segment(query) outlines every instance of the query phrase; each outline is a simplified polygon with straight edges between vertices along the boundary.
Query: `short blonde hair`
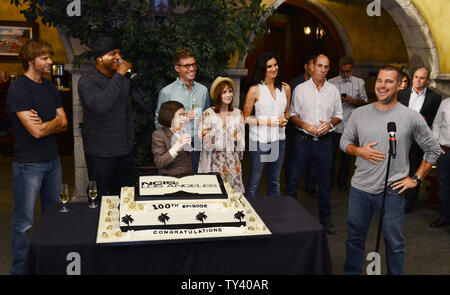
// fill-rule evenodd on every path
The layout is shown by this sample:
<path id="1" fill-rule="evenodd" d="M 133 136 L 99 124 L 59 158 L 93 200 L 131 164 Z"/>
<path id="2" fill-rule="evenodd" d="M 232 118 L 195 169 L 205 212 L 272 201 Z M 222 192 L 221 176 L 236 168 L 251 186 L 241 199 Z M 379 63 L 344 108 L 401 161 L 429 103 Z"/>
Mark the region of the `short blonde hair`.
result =
<path id="1" fill-rule="evenodd" d="M 194 56 L 191 50 L 187 49 L 188 48 L 185 48 L 181 49 L 177 49 L 175 53 L 173 59 L 174 64 L 177 65 L 180 60 L 186 58 L 190 57 L 194 57 Z"/>
<path id="2" fill-rule="evenodd" d="M 25 71 L 27 71 L 29 67 L 29 62 L 34 60 L 36 58 L 45 54 L 48 54 L 52 56 L 54 52 L 53 49 L 52 45 L 45 41 L 39 39 L 37 40 L 30 39 L 21 47 L 19 56 L 22 62 L 23 67 Z"/>

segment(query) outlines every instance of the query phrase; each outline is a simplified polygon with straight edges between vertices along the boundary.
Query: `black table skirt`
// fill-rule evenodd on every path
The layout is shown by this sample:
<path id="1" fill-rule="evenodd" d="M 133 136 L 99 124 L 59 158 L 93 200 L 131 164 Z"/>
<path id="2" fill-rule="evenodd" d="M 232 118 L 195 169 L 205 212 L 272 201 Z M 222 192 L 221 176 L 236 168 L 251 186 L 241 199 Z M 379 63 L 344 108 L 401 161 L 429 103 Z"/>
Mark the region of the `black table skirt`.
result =
<path id="1" fill-rule="evenodd" d="M 216 240 L 189 242 L 178 242 L 138 245 L 105 246 L 95 244 L 98 223 L 99 209 L 89 209 L 87 203 L 69 203 L 70 213 L 57 212 L 61 205 L 49 205 L 43 214 L 34 234 L 25 265 L 25 274 L 66 274 L 68 269 L 73 269 L 74 255 L 79 257 L 81 275 L 100 274 L 176 274 L 180 275 L 233 274 L 332 274 L 332 266 L 327 237 L 322 227 L 297 201 L 289 197 L 270 198 L 260 197 L 249 201 L 272 232 L 272 236 L 265 238 L 250 238 L 239 240 Z"/>

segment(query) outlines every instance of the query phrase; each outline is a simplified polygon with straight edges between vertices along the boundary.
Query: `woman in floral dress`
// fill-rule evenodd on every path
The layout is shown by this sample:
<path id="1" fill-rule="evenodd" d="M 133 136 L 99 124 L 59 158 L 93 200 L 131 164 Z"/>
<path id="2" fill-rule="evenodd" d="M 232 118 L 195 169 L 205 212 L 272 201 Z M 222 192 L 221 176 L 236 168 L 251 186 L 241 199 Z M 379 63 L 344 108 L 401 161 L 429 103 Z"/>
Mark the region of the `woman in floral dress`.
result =
<path id="1" fill-rule="evenodd" d="M 242 180 L 242 175 L 241 162 L 245 148 L 245 128 L 243 115 L 242 111 L 232 106 L 234 91 L 233 89 L 234 85 L 233 81 L 229 78 L 219 76 L 212 84 L 210 92 L 211 98 L 216 104 L 203 112 L 202 117 L 202 121 L 199 130 L 203 145 L 199 163 L 198 173 L 219 172 L 224 182 L 228 182 L 235 191 L 244 193 L 245 189 Z"/>

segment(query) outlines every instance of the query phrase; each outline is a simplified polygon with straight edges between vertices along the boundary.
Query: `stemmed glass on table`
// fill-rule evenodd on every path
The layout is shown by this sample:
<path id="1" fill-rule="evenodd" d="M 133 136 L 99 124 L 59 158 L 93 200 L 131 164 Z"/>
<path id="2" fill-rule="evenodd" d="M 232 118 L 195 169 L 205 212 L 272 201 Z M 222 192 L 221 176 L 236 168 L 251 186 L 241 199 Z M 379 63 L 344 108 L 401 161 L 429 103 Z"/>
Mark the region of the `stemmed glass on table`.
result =
<path id="1" fill-rule="evenodd" d="M 63 205 L 62 208 L 58 211 L 64 213 L 69 212 L 69 209 L 64 205 L 68 202 L 70 198 L 68 190 L 68 185 L 64 183 L 62 185 L 61 183 L 60 198 L 60 199 Z"/>
<path id="2" fill-rule="evenodd" d="M 97 208 L 98 206 L 95 202 L 95 198 L 97 197 L 98 193 L 98 191 L 96 181 L 89 181 L 88 193 L 90 200 L 91 198 L 91 203 L 89 206 L 89 208 Z"/>

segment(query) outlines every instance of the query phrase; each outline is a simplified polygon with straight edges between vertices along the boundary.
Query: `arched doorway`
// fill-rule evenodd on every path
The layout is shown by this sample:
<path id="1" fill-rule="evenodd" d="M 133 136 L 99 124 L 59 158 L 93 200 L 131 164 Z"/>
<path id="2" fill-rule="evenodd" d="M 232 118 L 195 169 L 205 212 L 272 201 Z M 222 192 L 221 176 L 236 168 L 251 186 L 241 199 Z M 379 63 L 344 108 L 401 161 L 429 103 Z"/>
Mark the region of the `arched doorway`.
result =
<path id="1" fill-rule="evenodd" d="M 426 66 L 430 68 L 432 81 L 447 80 L 447 75 L 441 73 L 440 68 L 439 57 L 436 44 L 427 23 L 422 15 L 411 0 L 384 0 L 380 2 L 382 7 L 384 8 L 383 13 L 387 11 L 398 27 L 406 46 L 411 71 L 420 66 Z M 348 36 L 345 28 L 330 9 L 324 3 L 319 0 L 276 0 L 270 3 L 272 8 L 279 9 L 286 5 L 294 6 L 307 11 L 313 14 L 317 17 L 322 16 L 321 21 L 326 20 L 330 25 L 327 29 L 335 32 L 340 39 L 344 49 L 345 55 L 353 56 L 351 41 Z M 247 58 L 245 55 L 239 63 L 238 67 L 244 67 L 251 70 L 248 66 L 253 64 L 247 62 Z M 249 75 L 244 79 L 244 85 L 249 78 Z"/>
<path id="2" fill-rule="evenodd" d="M 329 58 L 332 66 L 328 75 L 328 79 L 338 74 L 338 70 L 337 66 L 339 58 L 345 55 L 346 51 L 342 40 L 335 26 L 324 13 L 311 4 L 305 1 L 296 1 L 288 0 L 279 6 L 275 14 L 267 20 L 270 31 L 267 35 L 262 38 L 257 38 L 253 42 L 256 48 L 252 54 L 248 55 L 245 61 L 245 68 L 248 69 L 248 74 L 243 80 L 243 90 L 247 90 L 251 81 L 255 64 L 257 59 L 262 52 L 269 51 L 278 57 L 283 80 L 287 82 L 303 73 L 303 65 L 308 56 L 320 53 L 326 54 Z"/>
<path id="3" fill-rule="evenodd" d="M 432 77 L 440 75 L 440 67 L 438 54 L 435 42 L 428 26 L 423 16 L 410 0 L 383 0 L 381 3 L 382 7 L 388 12 L 396 23 L 403 37 L 407 49 L 410 62 L 410 71 L 420 66 L 426 66 L 432 71 Z"/>

